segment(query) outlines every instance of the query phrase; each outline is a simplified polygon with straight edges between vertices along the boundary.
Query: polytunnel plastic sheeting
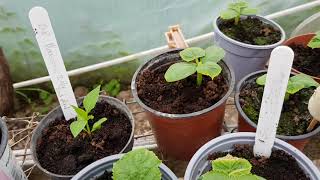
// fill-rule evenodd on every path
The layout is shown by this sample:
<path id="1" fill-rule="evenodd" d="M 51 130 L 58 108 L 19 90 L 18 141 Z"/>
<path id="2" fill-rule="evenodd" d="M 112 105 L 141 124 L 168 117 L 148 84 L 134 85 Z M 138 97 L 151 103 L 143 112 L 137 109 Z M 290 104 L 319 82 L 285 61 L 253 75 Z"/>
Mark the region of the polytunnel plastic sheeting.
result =
<path id="1" fill-rule="evenodd" d="M 135 1 L 121 0 L 111 0 L 107 1 L 103 0 L 88 1 L 82 0 L 45 0 L 41 1 L 33 0 L 24 1 L 18 0 L 1 0 L 0 5 L 0 43 L 4 50 L 10 65 L 13 78 L 15 82 L 42 76 L 47 74 L 41 55 L 32 32 L 28 17 L 28 10 L 34 6 L 43 6 L 48 10 L 52 23 L 67 69 L 69 70 L 104 61 L 109 60 L 129 54 L 157 47 L 166 43 L 163 34 L 169 25 L 180 24 L 187 39 L 191 37 L 212 31 L 212 21 L 218 14 L 221 9 L 226 7 L 226 4 L 233 1 L 217 0 L 139 0 Z M 87 78 L 96 77 L 102 77 L 106 79 L 119 78 L 128 82 L 132 74 L 138 65 L 139 61 L 125 64 L 91 73 Z M 261 14 L 265 15 L 308 2 L 308 0 L 275 1 L 263 0 L 250 0 L 251 6 L 258 6 Z M 280 19 L 279 21 L 289 33 L 293 28 L 305 18 L 309 16 L 319 8 Z M 80 78 L 72 78 L 77 81 Z"/>

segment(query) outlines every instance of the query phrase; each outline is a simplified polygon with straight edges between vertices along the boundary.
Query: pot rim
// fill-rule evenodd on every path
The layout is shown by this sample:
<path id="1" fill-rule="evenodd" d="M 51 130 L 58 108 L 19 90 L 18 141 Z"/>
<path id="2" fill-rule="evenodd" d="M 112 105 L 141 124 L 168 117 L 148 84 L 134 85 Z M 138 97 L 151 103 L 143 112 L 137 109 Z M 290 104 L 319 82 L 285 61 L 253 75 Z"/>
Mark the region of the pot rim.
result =
<path id="1" fill-rule="evenodd" d="M 176 53 L 182 50 L 180 49 L 172 49 L 154 57 L 142 64 L 140 66 L 136 71 L 132 79 L 131 86 L 132 94 L 134 98 L 140 106 L 141 106 L 146 110 L 151 113 L 157 116 L 173 119 L 181 120 L 185 118 L 192 118 L 192 117 L 201 115 L 207 113 L 223 104 L 231 94 L 235 85 L 235 77 L 234 72 L 231 66 L 226 63 L 226 62 L 222 60 L 218 63 L 222 63 L 226 68 L 223 69 L 227 72 L 226 73 L 230 75 L 229 84 L 229 88 L 225 95 L 217 102 L 211 106 L 202 110 L 190 113 L 184 114 L 177 114 L 165 113 L 155 110 L 148 106 L 144 104 L 138 96 L 137 92 L 136 81 L 138 75 L 151 61 L 167 54 L 168 53 Z"/>
<path id="2" fill-rule="evenodd" d="M 245 121 L 251 126 L 256 129 L 257 127 L 257 125 L 246 115 L 242 109 L 239 101 L 240 99 L 240 92 L 244 83 L 249 79 L 252 79 L 252 77 L 257 75 L 259 74 L 263 74 L 267 73 L 267 70 L 261 70 L 249 74 L 240 80 L 238 84 L 237 85 L 235 95 L 235 102 L 236 108 L 240 116 L 242 116 Z M 317 128 L 310 132 L 305 134 L 292 136 L 280 135 L 276 135 L 277 138 L 285 140 L 300 140 L 309 138 L 315 135 L 320 132 L 320 126 L 317 127 Z M 291 74 L 293 74 L 292 72 Z"/>
<path id="3" fill-rule="evenodd" d="M 105 166 L 103 165 L 110 161 L 112 162 L 113 161 L 118 160 L 123 156 L 126 154 L 116 154 L 114 155 L 108 156 L 98 160 L 90 164 L 84 168 L 74 176 L 71 180 L 78 180 L 82 175 L 83 174 L 87 173 L 91 171 L 97 167 L 100 166 Z M 171 177 L 175 179 L 179 179 L 176 176 L 165 164 L 161 163 L 159 167 L 160 169 L 161 170 Z"/>
<path id="4" fill-rule="evenodd" d="M 313 35 L 314 37 L 315 33 L 306 33 L 308 34 L 304 34 L 292 37 L 286 40 L 283 44 L 287 46 L 291 45 L 292 43 L 296 43 L 294 42 L 296 38 L 304 37 L 305 36 L 309 36 Z M 320 81 L 320 75 L 318 76 L 313 76 L 306 73 L 300 71 L 295 68 L 292 67 L 292 70 L 297 73 L 301 73 L 306 74 L 314 79 L 318 81 Z M 292 42 L 289 41 L 294 41 Z"/>
<path id="5" fill-rule="evenodd" d="M 3 155 L 7 146 L 8 142 L 8 130 L 5 122 L 3 118 L 0 117 L 0 125 L 1 137 L 0 152 L 0 160 Z"/>
<path id="6" fill-rule="evenodd" d="M 63 175 L 54 173 L 49 171 L 42 167 L 39 161 L 38 160 L 36 149 L 37 140 L 39 140 L 35 138 L 35 132 L 40 131 L 42 132 L 40 132 L 42 135 L 43 128 L 40 128 L 40 125 L 44 123 L 43 120 L 44 120 L 52 113 L 53 113 L 60 108 L 60 105 L 51 110 L 45 117 L 43 117 L 35 129 L 32 135 L 31 142 L 31 146 L 32 158 L 35 163 L 40 170 L 51 176 L 59 178 L 71 178 L 76 174 L 72 175 Z M 127 143 L 126 144 L 120 152 L 121 153 L 123 152 L 130 143 L 133 138 L 134 134 L 134 117 L 128 107 L 121 101 L 115 98 L 108 96 L 103 95 L 99 95 L 99 100 L 100 98 L 105 99 L 109 99 L 115 102 L 120 104 L 127 112 L 123 112 L 128 116 L 132 128 L 130 138 L 129 138 Z M 77 102 L 81 102 L 82 101 L 84 97 L 81 97 L 77 99 Z M 126 113 L 129 112 L 128 114 Z M 38 136 L 41 137 L 43 136 Z"/>
<path id="7" fill-rule="evenodd" d="M 281 26 L 274 21 L 266 18 L 262 16 L 258 15 L 248 15 L 245 17 L 255 17 L 267 24 L 271 25 L 275 28 L 279 30 L 281 33 L 281 39 L 277 42 L 273 44 L 267 45 L 257 45 L 247 44 L 233 39 L 227 36 L 221 31 L 220 30 L 218 26 L 218 21 L 220 20 L 220 16 L 217 17 L 214 22 L 214 28 L 216 29 L 216 33 L 217 33 L 224 39 L 232 43 L 242 47 L 254 49 L 271 49 L 276 47 L 282 44 L 285 40 L 285 36 L 286 36 L 285 32 Z"/>

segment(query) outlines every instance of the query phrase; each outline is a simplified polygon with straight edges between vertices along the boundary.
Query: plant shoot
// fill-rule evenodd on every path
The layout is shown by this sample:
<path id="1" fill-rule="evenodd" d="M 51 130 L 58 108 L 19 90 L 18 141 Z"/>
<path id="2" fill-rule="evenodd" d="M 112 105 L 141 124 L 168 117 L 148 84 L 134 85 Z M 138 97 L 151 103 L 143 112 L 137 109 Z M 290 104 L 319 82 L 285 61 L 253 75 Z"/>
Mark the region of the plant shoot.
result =
<path id="1" fill-rule="evenodd" d="M 229 4 L 227 9 L 222 11 L 220 14 L 220 17 L 225 20 L 235 19 L 234 20 L 234 22 L 236 26 L 239 22 L 242 15 L 254 15 L 256 14 L 258 10 L 255 8 L 250 8 L 247 2 L 243 1 L 237 1 L 239 2 L 231 3 Z"/>

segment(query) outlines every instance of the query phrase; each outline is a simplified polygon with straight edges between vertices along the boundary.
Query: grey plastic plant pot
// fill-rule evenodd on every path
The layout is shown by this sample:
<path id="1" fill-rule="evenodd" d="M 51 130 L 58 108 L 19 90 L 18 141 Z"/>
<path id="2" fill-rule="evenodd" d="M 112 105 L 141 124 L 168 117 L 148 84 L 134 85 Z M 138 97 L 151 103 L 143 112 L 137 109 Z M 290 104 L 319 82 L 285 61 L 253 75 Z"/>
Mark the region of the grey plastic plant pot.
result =
<path id="1" fill-rule="evenodd" d="M 116 154 L 118 155 L 114 155 L 106 157 L 95 162 L 89 165 L 83 169 L 72 178 L 72 180 L 90 180 L 100 176 L 103 175 L 103 174 L 106 170 L 111 172 L 113 167 L 113 164 L 119 160 L 124 154 Z M 160 168 L 159 166 L 162 176 L 162 180 L 178 180 L 178 178 L 176 176 L 167 166 L 162 163 L 161 162 Z"/>
<path id="2" fill-rule="evenodd" d="M 179 57 L 179 49 L 169 51 L 153 58 L 140 66 L 134 75 L 132 80 L 131 87 L 133 96 L 140 106 L 142 106 L 145 110 L 156 139 L 158 147 L 163 154 L 181 160 L 190 160 L 192 156 L 202 145 L 221 134 L 222 127 L 225 111 L 226 102 L 233 90 L 234 84 L 234 73 L 224 61 L 220 61 L 219 64 L 223 69 L 222 74 L 226 79 L 229 87 L 225 95 L 215 104 L 203 110 L 186 114 L 172 114 L 160 112 L 151 108 L 144 104 L 138 96 L 136 80 L 142 72 L 147 69 L 152 71 L 168 63 L 176 62 Z"/>
<path id="3" fill-rule="evenodd" d="M 232 150 L 235 144 L 245 144 L 254 145 L 255 137 L 255 133 L 245 132 L 238 133 L 233 133 L 224 135 L 214 139 L 207 143 L 198 150 L 192 158 L 188 165 L 185 173 L 184 180 L 197 180 L 201 175 L 210 170 L 211 166 L 210 162 L 207 160 L 209 155 L 215 152 L 227 152 Z M 307 158 L 304 154 L 297 149 L 291 145 L 281 140 L 276 138 L 273 149 L 277 149 L 282 150 L 286 152 L 295 158 L 300 167 L 305 173 L 305 174 L 309 176 L 311 180 L 320 180 L 320 173 L 316 166 L 312 162 L 311 160 Z"/>
<path id="4" fill-rule="evenodd" d="M 31 146 L 32 156 L 34 161 L 38 168 L 53 179 L 70 179 L 75 175 L 65 175 L 57 174 L 50 172 L 42 167 L 40 163 L 39 162 L 36 150 L 36 146 L 38 141 L 42 136 L 42 131 L 49 126 L 50 123 L 63 116 L 63 114 L 60 106 L 58 106 L 58 107 L 54 109 L 45 116 L 40 122 L 34 131 L 31 141 Z M 99 95 L 99 101 L 103 100 L 112 105 L 123 112 L 127 116 L 130 121 L 131 125 L 132 128 L 130 137 L 128 141 L 125 146 L 119 153 L 129 152 L 133 148 L 134 138 L 134 119 L 132 114 L 128 108 L 124 103 L 117 99 L 112 97 Z M 79 98 L 78 101 L 78 105 L 81 101 L 82 103 L 83 98 Z"/>
<path id="5" fill-rule="evenodd" d="M 249 81 L 255 78 L 262 76 L 262 75 L 267 73 L 267 70 L 263 70 L 255 72 L 254 72 L 244 77 L 238 84 L 236 88 L 235 97 L 235 103 L 238 113 L 238 131 L 241 132 L 255 132 L 256 130 L 257 125 L 246 115 L 241 107 L 240 102 L 240 93 L 244 85 Z M 316 135 L 320 132 L 320 126 L 319 126 L 310 132 L 305 134 L 294 136 L 277 135 L 277 138 L 281 139 L 289 143 L 294 146 L 300 150 L 302 150 L 312 137 Z M 294 75 L 294 72 L 290 74 Z"/>
<path id="6" fill-rule="evenodd" d="M 246 44 L 230 38 L 221 32 L 218 27 L 222 20 L 218 16 L 214 23 L 214 34 L 215 32 L 214 39 L 215 43 L 217 44 L 226 51 L 226 54 L 224 60 L 231 65 L 235 72 L 236 83 L 246 75 L 253 72 L 264 69 L 265 66 L 270 56 L 271 51 L 276 47 L 280 45 L 284 42 L 285 38 L 285 33 L 283 29 L 278 24 L 271 20 L 265 18 L 261 16 L 249 16 L 251 17 L 255 17 L 259 19 L 263 22 L 272 25 L 276 29 L 280 30 L 281 34 L 281 38 L 279 42 L 269 45 L 256 45 Z"/>
<path id="7" fill-rule="evenodd" d="M 8 130 L 6 124 L 2 118 L 0 118 L 0 127 L 1 135 L 0 154 L 0 180 L 27 180 L 27 179 L 23 171 L 20 166 L 17 165 L 14 159 L 12 152 L 8 143 Z"/>

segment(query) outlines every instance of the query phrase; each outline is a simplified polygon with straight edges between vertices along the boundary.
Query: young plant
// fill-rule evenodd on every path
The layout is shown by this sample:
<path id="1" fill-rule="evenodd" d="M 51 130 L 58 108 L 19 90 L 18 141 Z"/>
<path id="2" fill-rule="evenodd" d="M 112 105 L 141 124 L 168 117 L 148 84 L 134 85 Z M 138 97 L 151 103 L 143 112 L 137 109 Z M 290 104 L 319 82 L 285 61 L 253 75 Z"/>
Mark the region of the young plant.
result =
<path id="1" fill-rule="evenodd" d="M 148 150 L 144 149 L 137 149 L 127 153 L 119 160 L 115 163 L 112 170 L 113 174 L 113 180 L 161 180 L 161 173 L 159 167 L 161 163 L 161 159 L 160 161 L 157 156 L 152 152 Z"/>
<path id="2" fill-rule="evenodd" d="M 106 91 L 109 95 L 114 97 L 118 95 L 121 89 L 121 86 L 119 81 L 115 79 L 113 79 L 110 81 L 101 88 Z"/>
<path id="3" fill-rule="evenodd" d="M 313 49 L 316 48 L 320 48 L 320 31 L 316 32 L 316 35 L 311 39 L 307 45 L 309 47 Z"/>
<path id="4" fill-rule="evenodd" d="M 102 123 L 103 123 L 108 119 L 104 117 L 100 119 L 93 124 L 92 128 L 90 128 L 89 123 L 90 120 L 94 119 L 94 115 L 88 115 L 95 106 L 98 100 L 100 88 L 100 85 L 94 89 L 90 92 L 87 95 L 84 99 L 83 102 L 84 109 L 79 108 L 74 106 L 72 106 L 75 111 L 77 114 L 77 120 L 72 122 L 70 126 L 70 129 L 74 137 L 77 137 L 80 132 L 83 131 L 87 132 L 91 137 L 92 132 L 93 132 L 101 128 Z"/>
<path id="5" fill-rule="evenodd" d="M 235 19 L 234 20 L 235 25 L 237 25 L 240 20 L 241 15 L 252 15 L 256 14 L 258 10 L 254 8 L 250 8 L 248 7 L 248 3 L 244 1 L 237 1 L 239 2 L 231 3 L 228 5 L 228 9 L 224 10 L 220 13 L 220 17 L 225 20 Z"/>
<path id="6" fill-rule="evenodd" d="M 290 95 L 294 94 L 305 88 L 314 87 L 318 87 L 320 84 L 313 79 L 309 76 L 301 73 L 291 77 L 289 79 L 286 92 L 286 98 L 285 96 L 286 101 L 288 99 Z M 256 79 L 256 83 L 259 85 L 264 86 L 266 82 L 266 78 L 267 74 L 265 74 Z"/>
<path id="7" fill-rule="evenodd" d="M 200 86 L 202 82 L 203 75 L 209 76 L 213 79 L 221 73 L 222 69 L 217 63 L 224 57 L 225 53 L 223 49 L 219 47 L 215 46 L 211 46 L 203 50 L 202 48 L 196 47 L 187 48 L 180 52 L 180 56 L 184 62 L 179 62 L 171 65 L 167 70 L 164 76 L 167 82 L 173 82 L 178 81 L 184 79 L 193 74 L 197 72 L 197 85 Z"/>
<path id="8" fill-rule="evenodd" d="M 262 177 L 258 176 L 251 173 L 252 166 L 248 160 L 241 158 L 234 157 L 228 154 L 224 157 L 216 159 L 217 160 L 212 161 L 212 171 L 210 171 L 201 176 L 201 180 L 216 180 L 220 179 L 227 180 L 266 180 Z"/>

